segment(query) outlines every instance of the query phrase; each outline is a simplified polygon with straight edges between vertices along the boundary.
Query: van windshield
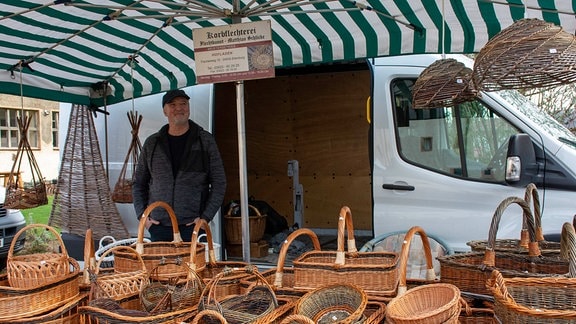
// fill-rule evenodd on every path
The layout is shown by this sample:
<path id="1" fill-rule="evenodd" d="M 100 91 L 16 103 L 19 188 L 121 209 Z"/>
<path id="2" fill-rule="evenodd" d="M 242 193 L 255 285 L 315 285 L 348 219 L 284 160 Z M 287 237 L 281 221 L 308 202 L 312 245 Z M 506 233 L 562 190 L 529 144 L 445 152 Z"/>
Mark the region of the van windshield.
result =
<path id="1" fill-rule="evenodd" d="M 500 96 L 514 107 L 515 107 L 532 120 L 537 123 L 547 132 L 562 142 L 576 149 L 576 136 L 565 127 L 549 115 L 544 112 L 534 103 L 517 91 L 513 90 L 504 90 L 496 92 Z"/>

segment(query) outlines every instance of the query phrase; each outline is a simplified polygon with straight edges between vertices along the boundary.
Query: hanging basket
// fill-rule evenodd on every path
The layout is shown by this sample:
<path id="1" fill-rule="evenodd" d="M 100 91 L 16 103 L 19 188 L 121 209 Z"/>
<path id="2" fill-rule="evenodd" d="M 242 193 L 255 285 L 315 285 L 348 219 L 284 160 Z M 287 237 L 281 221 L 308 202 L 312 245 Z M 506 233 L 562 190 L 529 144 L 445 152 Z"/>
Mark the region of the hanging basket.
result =
<path id="1" fill-rule="evenodd" d="M 56 281 L 70 274 L 71 272 L 68 253 L 59 233 L 52 227 L 42 224 L 30 224 L 18 231 L 13 239 L 8 252 L 6 267 L 9 283 L 12 288 L 29 289 L 41 286 L 48 283 Z M 49 252 L 15 255 L 14 250 L 18 238 L 34 228 L 39 228 L 47 230 L 57 241 L 62 253 Z"/>
<path id="2" fill-rule="evenodd" d="M 20 134 L 20 139 L 18 148 L 10 174 L 6 191 L 6 195 L 4 205 L 5 208 L 20 209 L 28 209 L 48 204 L 47 192 L 43 177 L 34 155 L 27 137 L 28 130 L 32 119 L 26 115 L 22 118 L 16 117 Z M 22 182 L 20 178 L 22 172 L 21 168 L 25 155 L 28 159 L 29 169 L 31 173 L 30 177 L 32 180 L 30 185 L 18 186 Z"/>
<path id="3" fill-rule="evenodd" d="M 177 219 L 172 208 L 166 202 L 158 201 L 149 205 L 144 212 L 140 220 L 138 231 L 138 237 L 135 248 L 144 261 L 146 267 L 149 271 L 156 268 L 161 262 L 166 264 L 156 272 L 157 277 L 152 277 L 151 279 L 162 281 L 163 280 L 169 280 L 175 276 L 186 278 L 189 272 L 184 268 L 178 265 L 182 263 L 190 263 L 190 251 L 192 244 L 189 242 L 183 242 L 179 231 Z M 172 223 L 173 235 L 173 242 L 154 242 L 144 243 L 144 233 L 146 220 L 154 209 L 160 207 L 167 211 Z M 133 255 L 124 251 L 117 251 L 114 256 L 115 271 L 124 272 L 136 271 L 139 266 L 135 260 Z M 206 266 L 205 255 L 205 248 L 202 243 L 196 246 L 196 259 L 194 260 L 196 272 L 201 270 Z"/>
<path id="4" fill-rule="evenodd" d="M 484 295 L 491 295 L 490 291 L 486 288 L 485 283 L 494 269 L 498 270 L 506 277 L 519 277 L 542 278 L 557 274 L 563 274 L 568 272 L 568 266 L 566 262 L 553 257 L 548 257 L 540 255 L 538 244 L 535 240 L 534 231 L 535 226 L 529 205 L 524 199 L 517 197 L 508 197 L 499 204 L 493 216 L 488 239 L 488 248 L 483 252 L 469 252 L 437 257 L 441 265 L 441 282 L 455 284 L 462 292 Z M 494 247 L 496 239 L 496 234 L 502 215 L 506 208 L 515 204 L 519 205 L 523 210 L 530 235 L 529 254 L 521 254 L 495 251 Z"/>
<path id="5" fill-rule="evenodd" d="M 477 97 L 477 93 L 474 89 L 471 81 L 472 69 L 467 67 L 462 63 L 454 59 L 447 58 L 435 61 L 422 72 L 414 84 L 412 92 L 413 97 L 412 106 L 414 109 L 427 108 L 450 107 L 460 103 L 473 100 Z"/>
<path id="6" fill-rule="evenodd" d="M 576 82 L 576 39 L 573 35 L 565 31 L 559 26 L 537 19 L 521 19 L 501 31 L 486 43 L 475 58 L 472 78 L 476 88 L 486 91 L 495 91 L 505 89 L 520 89 L 556 86 Z"/>
<path id="7" fill-rule="evenodd" d="M 338 223 L 338 251 L 308 251 L 293 261 L 295 289 L 315 289 L 327 285 L 345 282 L 355 285 L 365 290 L 370 298 L 384 298 L 388 296 L 395 296 L 398 282 L 398 254 L 394 252 L 358 252 L 355 243 L 351 212 L 348 206 L 343 206 L 340 211 Z M 348 252 L 344 252 L 346 229 L 347 233 Z"/>
<path id="8" fill-rule="evenodd" d="M 139 129 L 142 121 L 142 115 L 129 111 L 127 114 L 131 127 L 132 140 L 126 156 L 118 179 L 114 187 L 112 194 L 112 200 L 117 203 L 133 203 L 132 190 L 132 183 L 133 185 L 132 177 L 134 174 L 136 162 L 140 153 L 142 146 L 138 136 Z M 131 167 L 131 172 L 127 172 L 130 165 Z"/>

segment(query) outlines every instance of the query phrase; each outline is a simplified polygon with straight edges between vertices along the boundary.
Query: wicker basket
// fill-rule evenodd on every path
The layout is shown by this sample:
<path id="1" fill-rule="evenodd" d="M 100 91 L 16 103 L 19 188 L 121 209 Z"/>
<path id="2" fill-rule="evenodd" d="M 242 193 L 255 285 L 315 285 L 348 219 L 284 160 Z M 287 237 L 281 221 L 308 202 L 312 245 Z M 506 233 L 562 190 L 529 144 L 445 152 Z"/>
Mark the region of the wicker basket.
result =
<path id="1" fill-rule="evenodd" d="M 195 261 L 196 257 L 196 245 L 204 245 L 198 242 L 198 233 L 203 228 L 206 234 L 208 250 L 208 259 L 209 261 L 204 268 L 199 271 L 199 275 L 206 283 L 215 277 L 226 268 L 243 268 L 249 265 L 247 262 L 235 261 L 216 261 L 211 229 L 208 223 L 201 218 L 195 225 L 193 232 L 191 241 L 192 243 L 190 259 Z M 217 287 L 217 295 L 221 296 L 232 295 L 236 295 L 241 293 L 240 280 L 249 276 L 249 273 L 241 272 L 237 272 L 220 279 L 220 281 Z M 195 265 L 191 263 L 190 267 L 193 269 Z"/>
<path id="2" fill-rule="evenodd" d="M 503 323 L 576 323 L 576 231 L 571 223 L 565 222 L 562 228 L 561 241 L 562 256 L 568 259 L 570 264 L 568 276 L 557 276 L 542 278 L 506 278 L 499 270 L 493 270 L 486 284 L 494 297 L 494 311 L 497 318 Z"/>
<path id="3" fill-rule="evenodd" d="M 535 240 L 534 231 L 535 226 L 529 205 L 524 199 L 516 197 L 508 197 L 501 202 L 494 213 L 488 239 L 488 248 L 483 252 L 472 252 L 460 253 L 448 256 L 441 256 L 437 258 L 441 264 L 441 282 L 455 284 L 461 291 L 484 295 L 490 295 L 490 291 L 486 288 L 485 283 L 491 274 L 492 270 L 497 269 L 506 277 L 526 277 L 539 278 L 548 277 L 555 274 L 563 274 L 568 272 L 568 267 L 566 261 L 553 257 L 540 256 L 538 244 Z M 531 239 L 528 255 L 522 254 L 494 251 L 493 247 L 495 243 L 497 230 L 503 213 L 506 208 L 516 203 L 523 209 Z"/>
<path id="4" fill-rule="evenodd" d="M 151 278 L 159 280 L 168 280 L 176 275 L 186 279 L 188 274 L 187 270 L 177 265 L 181 262 L 190 263 L 190 249 L 192 244 L 189 242 L 183 242 L 178 227 L 178 222 L 173 210 L 166 202 L 158 201 L 149 205 L 144 212 L 140 220 L 137 240 L 135 248 L 142 258 L 148 270 L 154 269 L 162 262 L 168 263 L 158 273 L 159 278 Z M 172 224 L 174 238 L 172 242 L 144 242 L 144 233 L 146 220 L 154 208 L 163 207 L 169 214 Z M 122 251 L 118 251 L 114 256 L 114 267 L 117 272 L 130 272 L 138 269 L 139 265 L 136 260 L 133 254 Z M 196 259 L 194 260 L 196 271 L 200 271 L 206 265 L 205 256 L 205 246 L 201 244 L 196 246 Z"/>
<path id="5" fill-rule="evenodd" d="M 539 245 L 540 251 L 542 255 L 559 257 L 560 249 L 560 244 L 557 242 L 551 242 L 544 239 L 542 227 L 540 201 L 537 187 L 532 183 L 527 185 L 524 198 L 529 205 L 532 203 L 532 209 L 535 225 L 535 238 Z M 496 239 L 494 249 L 496 251 L 515 253 L 526 254 L 528 253 L 528 244 L 530 239 L 524 215 L 523 220 L 523 224 L 519 239 Z M 486 240 L 474 240 L 466 243 L 471 247 L 472 251 L 476 251 L 481 252 L 485 251 L 488 243 Z"/>
<path id="6" fill-rule="evenodd" d="M 145 310 L 152 314 L 157 314 L 175 311 L 196 306 L 205 287 L 204 283 L 198 274 L 186 264 L 181 264 L 176 266 L 183 267 L 188 274 L 186 279 L 176 276 L 167 281 L 157 281 L 153 279 L 159 276 L 155 274 L 164 267 L 169 265 L 160 263 L 156 268 L 151 270 L 149 283 L 140 290 L 140 299 Z"/>
<path id="7" fill-rule="evenodd" d="M 8 279 L 11 287 L 25 289 L 39 287 L 47 283 L 56 281 L 67 275 L 71 272 L 69 261 L 69 257 L 62 239 L 57 231 L 52 227 L 42 224 L 30 224 L 18 231 L 12 241 L 8 252 L 7 261 L 7 269 Z M 14 253 L 15 244 L 20 240 L 17 239 L 28 231 L 36 228 L 42 228 L 50 232 L 58 242 L 62 253 L 56 253 L 52 252 L 16 255 Z"/>
<path id="8" fill-rule="evenodd" d="M 8 322 L 14 324 L 76 324 L 80 323 L 78 311 L 79 307 L 86 304 L 88 299 L 88 295 L 79 295 L 63 305 L 45 313 L 30 317 L 26 317 L 17 319 L 12 319 Z"/>
<path id="9" fill-rule="evenodd" d="M 8 283 L 8 279 L 6 275 L 0 276 L 0 322 L 9 321 L 40 315 L 53 310 L 75 299 L 79 294 L 79 277 L 80 267 L 77 261 L 72 258 L 68 258 L 68 264 L 73 270 L 51 282 L 32 288 L 18 288 L 10 287 Z"/>
<path id="10" fill-rule="evenodd" d="M 289 234 L 282 244 L 278 255 L 277 266 L 261 273 L 261 275 L 272 288 L 278 297 L 285 297 L 289 298 L 294 297 L 301 297 L 311 289 L 294 289 L 294 267 L 285 267 L 286 259 L 289 248 L 296 238 L 302 235 L 307 235 L 310 239 L 314 250 L 319 252 L 321 249 L 320 243 L 317 236 L 312 230 L 305 228 L 299 228 Z M 257 282 L 258 278 L 256 275 L 240 279 L 240 285 L 242 293 L 246 292 L 249 288 Z"/>
<path id="11" fill-rule="evenodd" d="M 93 304 L 79 307 L 80 323 L 87 324 L 164 324 L 187 323 L 192 321 L 197 312 L 195 308 L 189 308 L 171 312 L 153 315 L 146 315 L 146 313 L 135 307 L 125 307 L 122 305 L 131 304 L 129 305 L 139 304 L 139 299 L 137 295 L 130 299 L 138 303 L 134 303 L 129 301 L 119 301 L 114 309 Z"/>
<path id="12" fill-rule="evenodd" d="M 576 49 L 576 43 L 573 35 L 565 31 L 559 26 L 537 19 L 521 19 L 501 31 L 486 43 L 476 56 L 475 59 L 472 78 L 476 88 L 488 91 L 494 91 L 504 89 L 515 89 L 548 87 L 571 83 L 576 81 L 576 69 L 573 68 L 576 63 L 576 57 L 574 53 Z"/>
<path id="13" fill-rule="evenodd" d="M 224 218 L 224 226 L 227 244 L 242 244 L 243 240 L 242 233 L 242 218 L 238 216 L 233 216 L 233 206 L 231 206 Z M 267 215 L 262 215 L 258 209 L 254 205 L 249 205 L 249 209 L 255 213 L 255 216 L 249 216 L 249 236 L 252 243 L 258 242 L 262 239 L 265 232 L 266 220 Z"/>
<path id="14" fill-rule="evenodd" d="M 314 290 L 307 293 L 298 300 L 294 310 L 294 314 L 306 316 L 315 323 L 332 323 L 336 322 L 344 324 L 355 323 L 363 319 L 364 311 L 368 302 L 368 298 L 364 290 L 359 287 L 348 284 L 335 284 L 325 286 Z"/>
<path id="15" fill-rule="evenodd" d="M 260 319 L 272 313 L 278 306 L 278 301 L 271 287 L 260 274 L 256 268 L 252 266 L 248 266 L 240 269 L 225 269 L 212 280 L 208 284 L 204 290 L 198 306 L 199 311 L 207 309 L 218 311 L 230 324 L 251 323 Z M 239 271 L 244 272 L 258 276 L 259 280 L 250 290 L 245 293 L 240 295 L 218 296 L 216 288 L 220 279 Z"/>
<path id="16" fill-rule="evenodd" d="M 412 105 L 413 109 L 427 108 L 450 107 L 463 102 L 474 100 L 477 96 L 477 91 L 475 91 L 471 81 L 472 73 L 472 69 L 467 67 L 462 63 L 454 59 L 447 58 L 436 61 L 426 68 L 420 75 L 414 84 L 412 92 L 413 96 Z"/>
<path id="17" fill-rule="evenodd" d="M 406 293 L 391 300 L 387 306 L 386 315 L 387 323 L 408 324 L 450 323 L 458 323 L 458 318 L 461 308 L 460 290 L 455 286 L 450 284 L 434 283 L 413 288 L 407 291 Z"/>
<path id="18" fill-rule="evenodd" d="M 295 289 L 315 289 L 327 285 L 345 282 L 362 288 L 371 297 L 378 297 L 395 296 L 398 282 L 398 254 L 393 252 L 358 252 L 355 245 L 354 232 L 351 212 L 349 208 L 345 206 L 341 208 L 338 224 L 338 251 L 311 251 L 303 254 L 293 261 L 295 284 Z M 344 252 L 344 233 L 347 228 L 348 252 Z"/>
<path id="19" fill-rule="evenodd" d="M 91 299 L 102 298 L 111 298 L 117 300 L 139 293 L 145 286 L 149 284 L 148 272 L 142 259 L 135 249 L 127 246 L 116 246 L 106 251 L 96 265 L 92 282 L 93 288 L 91 291 Z M 117 253 L 120 251 L 124 251 L 128 253 L 132 253 L 136 259 L 140 269 L 129 272 L 124 272 L 100 273 L 100 267 L 105 257 L 110 254 Z"/>

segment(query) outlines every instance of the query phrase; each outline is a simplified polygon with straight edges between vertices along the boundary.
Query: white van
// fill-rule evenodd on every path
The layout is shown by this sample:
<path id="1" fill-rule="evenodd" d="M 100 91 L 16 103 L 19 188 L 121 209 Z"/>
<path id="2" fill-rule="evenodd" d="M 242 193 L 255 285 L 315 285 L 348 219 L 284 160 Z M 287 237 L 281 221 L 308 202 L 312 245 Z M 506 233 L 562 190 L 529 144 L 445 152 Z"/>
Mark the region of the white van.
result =
<path id="1" fill-rule="evenodd" d="M 244 81 L 248 186 L 249 194 L 266 201 L 292 222 L 300 220 L 300 226 L 312 228 L 320 233 L 335 233 L 338 211 L 343 204 L 352 208 L 355 228 L 360 235 L 376 237 L 386 233 L 404 231 L 417 224 L 429 234 L 441 239 L 457 251 L 469 250 L 468 241 L 486 239 L 492 216 L 498 204 L 509 195 L 523 197 L 526 184 L 532 182 L 538 186 L 541 203 L 544 233 L 551 237 L 559 233 L 564 222 L 571 221 L 576 211 L 576 137 L 550 117 L 540 112 L 530 101 L 513 91 L 483 93 L 476 101 L 464 103 L 455 108 L 412 109 L 411 88 L 422 71 L 442 55 L 408 55 L 372 59 L 360 62 L 278 70 L 275 78 Z M 238 197 L 238 146 L 236 125 L 235 86 L 231 83 L 185 88 L 192 98 L 192 118 L 214 132 L 227 169 L 228 189 L 225 202 Z M 132 109 L 131 101 L 109 107 L 107 137 L 110 141 L 107 159 L 110 163 L 110 184 L 112 189 L 131 140 L 125 111 Z M 161 94 L 135 100 L 137 110 L 144 115 L 140 136 L 142 141 L 166 122 L 160 106 Z M 512 206 L 503 216 L 498 233 L 500 238 L 517 238 L 521 227 L 521 208 Z M 299 161 L 299 180 L 303 188 L 300 215 L 296 214 L 294 173 L 287 169 L 287 162 Z M 118 205 L 132 235 L 136 229 L 136 218 L 131 205 Z M 508 156 L 520 156 L 520 177 L 506 179 Z M 100 143 L 104 147 L 104 118 L 96 118 Z M 463 55 L 450 55 L 470 66 L 474 63 Z"/>
<path id="2" fill-rule="evenodd" d="M 576 137 L 564 127 L 542 112 L 531 102 L 514 91 L 507 91 L 483 93 L 476 101 L 464 103 L 456 108 L 412 109 L 410 88 L 423 69 L 442 57 L 433 55 L 419 55 L 375 59 L 372 64 L 373 82 L 374 163 L 373 186 L 375 233 L 406 229 L 413 225 L 419 225 L 442 238 L 456 250 L 467 250 L 466 241 L 487 238 L 491 215 L 500 201 L 511 195 L 523 197 L 525 185 L 533 181 L 539 189 L 544 233 L 550 235 L 559 233 L 563 222 L 571 222 L 576 210 Z M 513 210 L 516 216 L 503 216 L 498 232 L 498 238 L 519 238 L 521 219 L 520 207 Z M 519 156 L 522 164 L 520 178 L 513 181 L 506 181 L 507 156 Z M 450 56 L 464 62 L 472 68 L 473 62 L 463 56 Z M 509 147 L 510 140 L 516 145 Z"/>

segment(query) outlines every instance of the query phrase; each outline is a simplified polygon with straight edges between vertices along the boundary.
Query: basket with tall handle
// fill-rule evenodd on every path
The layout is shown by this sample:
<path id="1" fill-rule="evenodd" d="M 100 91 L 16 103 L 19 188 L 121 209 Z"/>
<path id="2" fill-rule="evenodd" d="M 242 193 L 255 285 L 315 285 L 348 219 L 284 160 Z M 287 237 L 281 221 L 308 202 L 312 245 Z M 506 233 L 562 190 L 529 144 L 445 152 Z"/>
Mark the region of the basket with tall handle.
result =
<path id="1" fill-rule="evenodd" d="M 542 278 L 557 274 L 562 274 L 568 272 L 568 266 L 566 262 L 557 258 L 542 256 L 535 238 L 535 225 L 529 205 L 524 199 L 517 197 L 508 197 L 501 202 L 495 210 L 489 232 L 487 249 L 483 252 L 469 252 L 437 257 L 441 265 L 441 282 L 454 284 L 463 292 L 484 295 L 491 295 L 490 291 L 486 288 L 485 283 L 494 269 L 498 270 L 506 277 L 523 277 Z M 530 237 L 528 253 L 524 254 L 501 252 L 494 249 L 497 231 L 504 211 L 512 205 L 517 205 L 522 208 Z"/>
<path id="2" fill-rule="evenodd" d="M 315 289 L 327 285 L 345 282 L 355 285 L 363 289 L 371 297 L 378 297 L 395 296 L 398 282 L 398 254 L 394 252 L 357 252 L 355 240 L 350 207 L 345 206 L 341 208 L 338 220 L 338 234 L 337 251 L 308 251 L 293 261 L 295 284 L 295 289 Z M 347 231 L 347 239 L 348 251 L 345 251 L 345 231 Z"/>
<path id="3" fill-rule="evenodd" d="M 192 243 L 183 241 L 179 231 L 177 218 L 172 208 L 167 203 L 160 201 L 156 201 L 148 206 L 143 213 L 139 223 L 137 241 L 135 244 L 135 249 L 140 255 L 149 271 L 155 268 L 162 262 L 169 264 L 163 268 L 156 274 L 160 277 L 154 279 L 162 280 L 164 279 L 168 280 L 177 275 L 185 279 L 188 274 L 187 270 L 177 265 L 182 262 L 190 263 L 190 250 Z M 146 220 L 155 208 L 163 208 L 167 211 L 172 223 L 173 235 L 173 242 L 144 242 L 144 233 Z M 139 267 L 133 254 L 122 251 L 118 251 L 114 256 L 114 266 L 116 271 L 121 272 L 129 272 L 134 270 Z M 205 256 L 205 249 L 204 245 L 200 244 L 196 246 L 196 259 L 194 260 L 196 271 L 201 269 L 206 265 Z"/>

